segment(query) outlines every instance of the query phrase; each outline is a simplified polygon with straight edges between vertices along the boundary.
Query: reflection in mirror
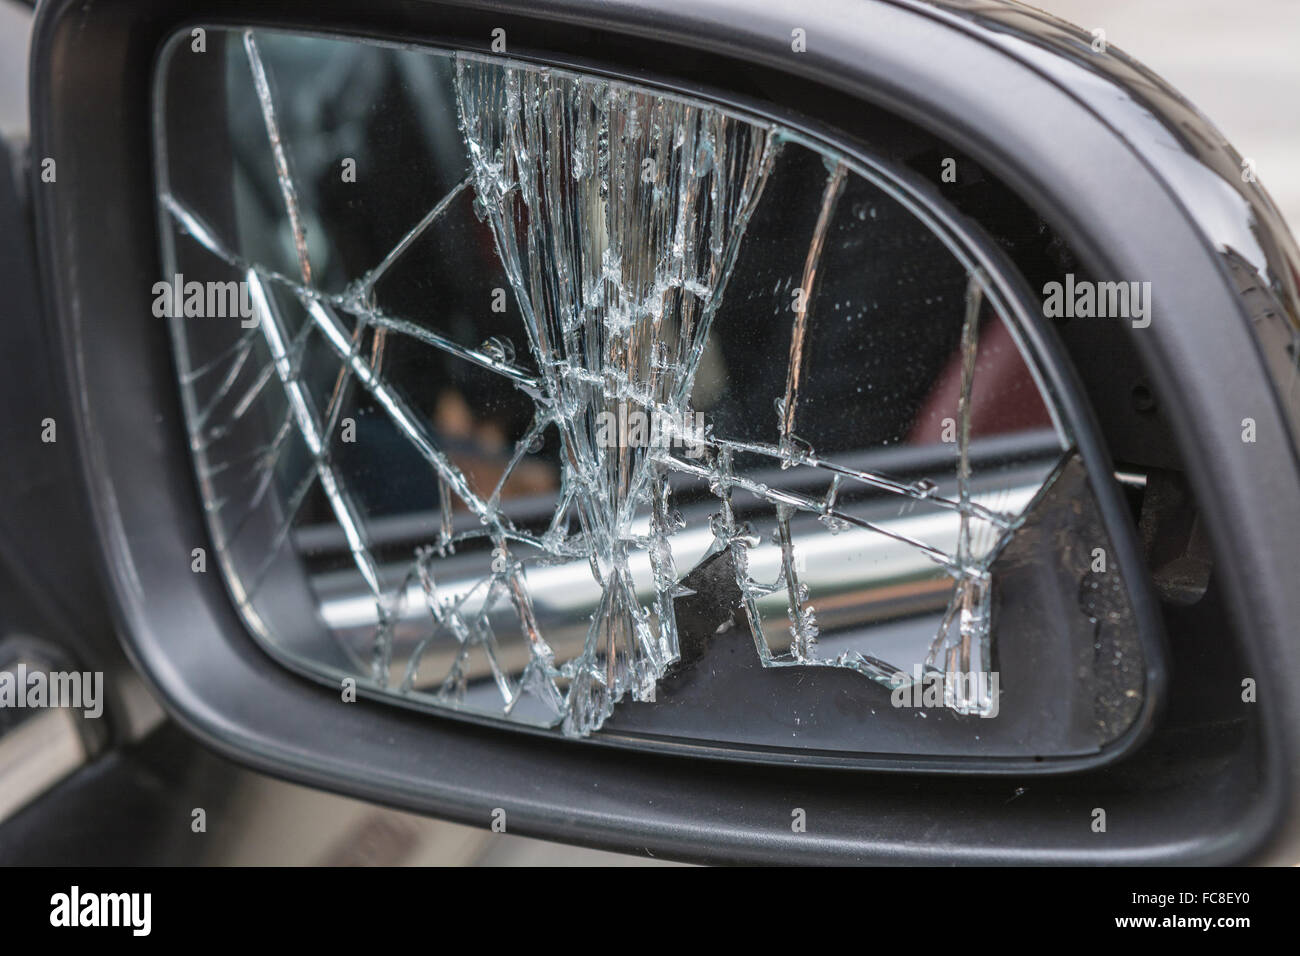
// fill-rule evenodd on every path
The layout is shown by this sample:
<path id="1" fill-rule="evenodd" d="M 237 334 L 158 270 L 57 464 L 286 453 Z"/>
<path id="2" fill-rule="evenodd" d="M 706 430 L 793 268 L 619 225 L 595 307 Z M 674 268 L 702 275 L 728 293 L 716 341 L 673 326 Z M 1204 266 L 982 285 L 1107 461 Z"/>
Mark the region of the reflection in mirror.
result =
<path id="1" fill-rule="evenodd" d="M 834 150 L 794 129 L 725 107 L 622 81 L 479 55 L 267 32 L 211 30 L 206 54 L 173 42 L 159 68 L 156 129 L 165 268 L 154 312 L 169 317 L 199 482 L 223 576 L 254 635 L 291 667 L 407 703 L 587 736 L 690 741 L 743 748 L 1020 754 L 1093 752 L 1130 726 L 1140 706 L 1144 668 L 1119 568 L 1096 572 L 1093 553 L 1107 541 L 1065 416 L 1003 278 L 886 166 Z"/>

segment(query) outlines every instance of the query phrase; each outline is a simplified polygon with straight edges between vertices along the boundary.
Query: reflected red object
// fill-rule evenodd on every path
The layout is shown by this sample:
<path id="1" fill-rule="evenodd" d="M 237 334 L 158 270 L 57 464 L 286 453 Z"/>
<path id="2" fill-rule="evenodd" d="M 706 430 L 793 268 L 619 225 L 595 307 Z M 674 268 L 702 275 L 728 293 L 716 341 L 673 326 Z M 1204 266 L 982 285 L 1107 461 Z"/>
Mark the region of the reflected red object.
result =
<path id="1" fill-rule="evenodd" d="M 980 328 L 972 388 L 971 411 L 971 437 L 985 437 L 1052 427 L 1051 417 L 1037 386 L 1006 325 L 999 316 L 985 319 Z M 923 444 L 953 439 L 950 427 L 945 433 L 945 420 L 956 422 L 961 384 L 961 354 L 955 350 L 919 413 L 908 435 L 908 444 Z"/>

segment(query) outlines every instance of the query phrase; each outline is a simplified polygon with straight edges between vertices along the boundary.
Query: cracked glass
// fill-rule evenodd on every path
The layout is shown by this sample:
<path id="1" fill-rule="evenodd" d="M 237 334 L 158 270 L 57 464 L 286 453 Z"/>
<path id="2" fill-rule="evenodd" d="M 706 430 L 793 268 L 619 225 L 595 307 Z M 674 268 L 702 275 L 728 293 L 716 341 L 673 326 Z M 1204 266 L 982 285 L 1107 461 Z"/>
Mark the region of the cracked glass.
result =
<path id="1" fill-rule="evenodd" d="M 1072 433 L 1001 279 L 890 170 L 757 115 L 649 86 L 496 56 L 270 32 L 211 28 L 200 52 L 186 33 L 171 44 L 158 74 L 156 157 L 165 268 L 154 311 L 170 323 L 185 416 L 216 562 L 249 629 L 279 659 L 310 676 L 401 703 L 564 733 L 852 752 L 907 746 L 873 739 L 899 690 L 938 675 L 939 707 L 907 716 L 954 728 L 939 750 L 1031 752 L 1095 748 L 1131 724 L 1142 692 L 1142 662 L 1119 577 L 1089 579 L 1082 565 L 1022 582 L 1053 534 L 1106 543 L 1082 506 L 1044 530 L 1088 490 Z M 1019 640 L 1022 663 L 1059 655 L 1074 729 L 1047 740 L 991 732 L 1016 669 L 1006 658 Z M 1050 585 L 1065 598 L 1024 602 Z"/>

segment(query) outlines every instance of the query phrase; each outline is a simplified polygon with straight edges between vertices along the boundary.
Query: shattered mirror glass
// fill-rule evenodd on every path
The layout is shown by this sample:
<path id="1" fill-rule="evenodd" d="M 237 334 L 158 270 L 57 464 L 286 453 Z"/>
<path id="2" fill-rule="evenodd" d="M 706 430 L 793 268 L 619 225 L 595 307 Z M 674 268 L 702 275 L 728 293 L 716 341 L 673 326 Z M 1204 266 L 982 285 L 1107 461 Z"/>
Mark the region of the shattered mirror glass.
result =
<path id="1" fill-rule="evenodd" d="M 209 28 L 199 49 L 187 31 L 162 56 L 156 88 L 156 166 L 164 267 L 153 311 L 172 328 L 179 384 L 216 562 L 252 634 L 282 662 L 314 678 L 403 704 L 596 739 L 750 754 L 806 749 L 829 760 L 868 752 L 1011 756 L 1092 753 L 1130 728 L 1142 703 L 1145 668 L 1123 569 L 1095 558 L 1112 552 L 1067 415 L 1006 281 L 963 233 L 887 168 L 759 116 L 647 86 L 488 55 L 270 32 Z"/>

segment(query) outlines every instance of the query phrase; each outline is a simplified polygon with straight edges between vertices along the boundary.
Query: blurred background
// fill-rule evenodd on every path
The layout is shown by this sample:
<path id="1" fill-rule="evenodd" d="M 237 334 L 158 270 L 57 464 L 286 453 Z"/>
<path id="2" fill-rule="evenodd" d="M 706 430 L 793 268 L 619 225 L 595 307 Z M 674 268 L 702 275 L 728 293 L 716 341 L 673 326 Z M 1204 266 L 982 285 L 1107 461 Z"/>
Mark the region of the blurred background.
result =
<path id="1" fill-rule="evenodd" d="M 190 847 L 188 806 L 212 798 L 202 862 L 244 864 L 635 865 L 654 861 L 558 845 L 414 816 L 292 785 L 240 769 L 212 755 L 192 756 L 193 750 L 174 728 L 163 727 L 160 733 L 174 736 L 148 756 L 132 756 L 134 786 L 116 794 L 98 817 L 83 818 L 64 832 L 21 840 L 4 854 L 10 862 L 80 862 L 97 853 L 118 863 L 132 860 L 132 843 L 123 841 L 123 815 L 140 820 L 181 812 L 174 825 Z M 1255 160 L 1259 178 L 1296 232 L 1300 224 L 1300 0 L 1039 0 L 1033 5 L 1090 30 L 1104 28 L 1106 40 L 1161 74 L 1209 117 L 1243 156 Z M 28 5 L 0 0 L 0 135 L 21 142 L 27 132 L 27 52 L 32 14 Z M 148 862 L 181 862 L 196 856 L 192 850 L 169 853 Z M 181 810 L 167 802 L 166 793 L 180 789 L 187 806 Z"/>
<path id="2" fill-rule="evenodd" d="M 1259 179 L 1283 213 L 1293 233 L 1300 231 L 1300 3 L 1295 0 L 1036 0 L 1032 5 L 1087 29 L 1105 29 L 1106 40 L 1161 75 L 1207 116 L 1244 157 L 1255 160 Z"/>

